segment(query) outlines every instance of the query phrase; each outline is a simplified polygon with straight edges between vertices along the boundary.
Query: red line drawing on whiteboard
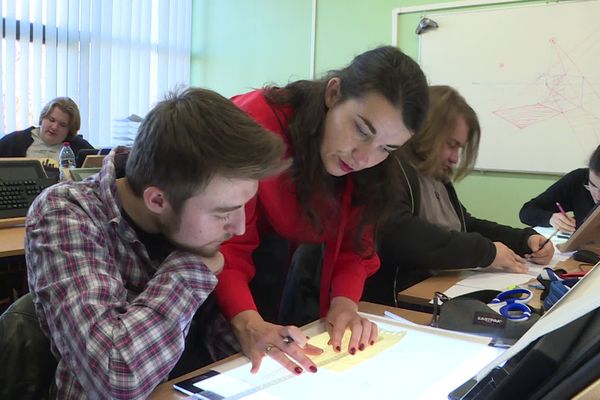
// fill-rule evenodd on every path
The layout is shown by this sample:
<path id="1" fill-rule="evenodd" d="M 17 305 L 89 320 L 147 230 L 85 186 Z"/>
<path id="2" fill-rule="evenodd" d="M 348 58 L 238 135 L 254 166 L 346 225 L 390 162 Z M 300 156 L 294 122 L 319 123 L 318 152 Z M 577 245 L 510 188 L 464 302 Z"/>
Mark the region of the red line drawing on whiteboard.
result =
<path id="1" fill-rule="evenodd" d="M 554 59 L 547 72 L 542 74 L 523 91 L 502 107 L 492 113 L 520 129 L 525 129 L 537 123 L 561 116 L 567 118 L 569 123 L 581 122 L 585 121 L 595 124 L 600 122 L 600 113 L 598 107 L 600 103 L 600 95 L 594 87 L 580 70 L 576 62 L 559 45 L 557 39 L 553 37 L 549 41 Z"/>

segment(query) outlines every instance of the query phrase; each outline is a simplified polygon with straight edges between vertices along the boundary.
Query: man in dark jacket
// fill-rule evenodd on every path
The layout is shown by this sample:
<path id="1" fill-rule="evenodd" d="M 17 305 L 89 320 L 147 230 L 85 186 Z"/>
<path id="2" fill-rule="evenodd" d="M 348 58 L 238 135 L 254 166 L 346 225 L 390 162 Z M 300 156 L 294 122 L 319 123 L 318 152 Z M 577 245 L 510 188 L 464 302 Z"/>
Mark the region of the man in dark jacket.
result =
<path id="1" fill-rule="evenodd" d="M 77 104 L 71 99 L 67 97 L 58 97 L 46 104 L 40 114 L 39 127 L 30 127 L 24 130 L 12 132 L 0 138 L 0 157 L 24 157 L 47 158 L 58 160 L 58 155 L 64 141 L 68 141 L 75 154 L 81 149 L 93 149 L 93 146 L 76 133 L 80 130 L 81 120 Z"/>
<path id="2" fill-rule="evenodd" d="M 430 90 L 430 110 L 423 128 L 401 150 L 397 157 L 398 162 L 406 181 L 404 190 L 398 194 L 396 213 L 381 226 L 378 232 L 378 249 L 381 261 L 381 268 L 367 280 L 363 300 L 384 304 L 395 305 L 397 292 L 430 276 L 434 270 L 464 268 L 486 267 L 513 272 L 527 272 L 526 260 L 539 264 L 546 264 L 551 260 L 554 250 L 552 243 L 545 243 L 546 239 L 530 228 L 518 229 L 472 217 L 460 202 L 452 184 L 453 180 L 460 179 L 471 170 L 476 158 L 480 134 L 479 122 L 474 111 L 454 89 L 446 86 L 432 86 Z"/>

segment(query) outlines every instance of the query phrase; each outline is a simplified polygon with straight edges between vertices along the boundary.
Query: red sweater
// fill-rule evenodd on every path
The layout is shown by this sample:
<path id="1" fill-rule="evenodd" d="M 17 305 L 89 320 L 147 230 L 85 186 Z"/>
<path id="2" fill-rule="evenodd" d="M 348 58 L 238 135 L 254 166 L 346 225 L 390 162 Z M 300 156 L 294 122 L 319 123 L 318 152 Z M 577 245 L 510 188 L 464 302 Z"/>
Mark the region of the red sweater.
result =
<path id="1" fill-rule="evenodd" d="M 290 174 L 287 172 L 278 176 L 261 181 L 256 196 L 246 204 L 246 230 L 244 234 L 233 238 L 220 247 L 225 259 L 224 269 L 218 276 L 219 282 L 215 291 L 219 303 L 226 317 L 230 319 L 242 311 L 257 310 L 248 285 L 255 273 L 255 266 L 252 259 L 252 253 L 259 245 L 261 234 L 274 231 L 294 244 L 309 243 L 325 243 L 325 250 L 320 292 L 320 313 L 323 317 L 329 309 L 331 297 L 344 296 L 358 302 L 361 296 L 365 279 L 379 268 L 379 258 L 373 251 L 373 238 L 371 229 L 366 228 L 363 239 L 366 244 L 365 254 L 374 254 L 364 259 L 354 248 L 354 235 L 360 216 L 360 207 L 351 207 L 352 179 L 347 179 L 340 203 L 342 208 L 327 213 L 330 218 L 324 226 L 331 227 L 320 234 L 313 228 L 298 204 Z M 286 133 L 288 120 L 293 111 L 290 107 L 272 106 L 268 104 L 261 91 L 259 90 L 232 98 L 233 102 L 264 127 L 282 137 L 288 146 L 287 156 L 294 156 Z"/>

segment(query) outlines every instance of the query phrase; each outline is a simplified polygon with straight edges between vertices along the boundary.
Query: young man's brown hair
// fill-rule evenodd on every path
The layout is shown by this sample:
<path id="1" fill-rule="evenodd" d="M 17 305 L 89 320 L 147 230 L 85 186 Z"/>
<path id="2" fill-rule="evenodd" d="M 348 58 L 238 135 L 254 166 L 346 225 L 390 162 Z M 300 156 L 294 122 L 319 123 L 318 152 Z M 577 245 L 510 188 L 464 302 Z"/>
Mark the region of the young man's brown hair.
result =
<path id="1" fill-rule="evenodd" d="M 187 199 L 202 191 L 215 175 L 238 179 L 260 179 L 282 172 L 290 163 L 283 160 L 284 144 L 278 137 L 261 127 L 226 98 L 210 90 L 194 88 L 178 93 L 172 93 L 149 112 L 141 124 L 126 166 L 126 176 L 133 193 L 141 197 L 148 186 L 155 186 L 164 191 L 174 211 L 178 213 Z"/>
<path id="2" fill-rule="evenodd" d="M 79 131 L 80 130 L 81 122 L 80 112 L 76 103 L 70 97 L 57 97 L 46 104 L 40 112 L 39 123 L 41 125 L 43 119 L 49 116 L 52 111 L 56 107 L 63 112 L 69 115 L 70 119 L 68 127 L 68 134 L 65 140 L 72 140 Z"/>

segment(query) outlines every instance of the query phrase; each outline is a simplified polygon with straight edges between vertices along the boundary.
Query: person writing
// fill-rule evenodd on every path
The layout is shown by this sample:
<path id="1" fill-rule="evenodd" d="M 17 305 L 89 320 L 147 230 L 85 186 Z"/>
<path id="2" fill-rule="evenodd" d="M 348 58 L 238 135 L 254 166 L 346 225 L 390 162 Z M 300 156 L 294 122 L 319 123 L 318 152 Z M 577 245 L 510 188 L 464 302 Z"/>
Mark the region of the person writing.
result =
<path id="1" fill-rule="evenodd" d="M 407 143 L 395 160 L 397 168 L 401 170 L 405 180 L 404 187 L 394 195 L 395 211 L 378 229 L 378 249 L 382 267 L 366 282 L 363 300 L 396 306 L 396 296 L 399 291 L 431 275 L 433 270 L 478 267 L 522 273 L 527 271 L 526 260 L 539 264 L 547 264 L 553 256 L 554 246 L 531 228 L 517 229 L 474 217 L 462 206 L 452 183 L 462 178 L 471 170 L 476 160 L 480 137 L 480 127 L 476 113 L 456 90 L 447 86 L 433 86 L 429 88 L 430 108 L 420 132 Z"/>
<path id="2" fill-rule="evenodd" d="M 0 157 L 18 157 L 49 158 L 55 160 L 58 165 L 59 154 L 64 142 L 68 141 L 75 154 L 82 149 L 93 149 L 93 146 L 77 134 L 80 128 L 81 120 L 79 109 L 76 103 L 68 97 L 58 97 L 46 104 L 41 111 L 39 119 L 39 127 L 30 127 L 21 131 L 16 131 L 6 135 L 0 139 Z"/>
<path id="3" fill-rule="evenodd" d="M 284 147 L 282 140 L 263 129 L 228 100 L 213 92 L 201 89 L 189 89 L 159 102 L 148 114 L 141 125 L 131 151 L 118 147 L 108 155 L 99 174 L 83 182 L 66 182 L 52 186 L 35 199 L 26 219 L 26 254 L 29 287 L 42 330 L 50 338 L 52 352 L 58 361 L 55 377 L 56 399 L 96 398 L 145 399 L 155 387 L 167 377 L 184 352 L 192 351 L 184 343 L 193 315 L 216 285 L 223 260 L 218 247 L 226 240 L 245 231 L 245 205 L 257 192 L 258 180 L 281 172 L 290 165 L 283 159 Z"/>
<path id="4" fill-rule="evenodd" d="M 377 337 L 377 326 L 358 314 L 357 307 L 366 277 L 377 270 L 380 262 L 373 248 L 373 226 L 385 214 L 387 198 L 395 188 L 393 177 L 397 172 L 389 157 L 417 131 L 427 109 L 427 88 L 424 74 L 415 62 L 395 47 L 387 46 L 367 51 L 359 55 L 345 68 L 331 72 L 321 80 L 293 82 L 281 88 L 270 87 L 234 97 L 232 101 L 263 126 L 283 138 L 287 146 L 287 155 L 293 159 L 291 170 L 277 177 L 260 183 L 257 195 L 246 207 L 247 222 L 246 233 L 229 241 L 222 246 L 225 262 L 215 293 L 221 309 L 231 325 L 244 353 L 252 361 L 251 371 L 257 372 L 266 353 L 296 375 L 306 371 L 316 372 L 316 366 L 306 355 L 307 351 L 295 344 L 305 337 L 292 326 L 283 326 L 266 321 L 258 311 L 249 284 L 256 272 L 253 254 L 265 236 L 274 232 L 294 245 L 305 243 L 323 243 L 324 258 L 320 290 L 320 315 L 325 318 L 332 349 L 353 354 L 374 343 Z M 349 347 L 342 349 L 342 338 L 345 334 L 350 336 Z"/>
<path id="5" fill-rule="evenodd" d="M 591 154 L 588 164 L 588 168 L 580 168 L 572 171 L 565 175 L 538 196 L 525 203 L 522 207 L 519 214 L 520 219 L 524 224 L 532 226 L 552 227 L 566 233 L 572 233 L 579 227 L 590 212 L 600 201 L 600 145 Z M 566 213 L 570 211 L 574 213 L 572 217 Z"/>

